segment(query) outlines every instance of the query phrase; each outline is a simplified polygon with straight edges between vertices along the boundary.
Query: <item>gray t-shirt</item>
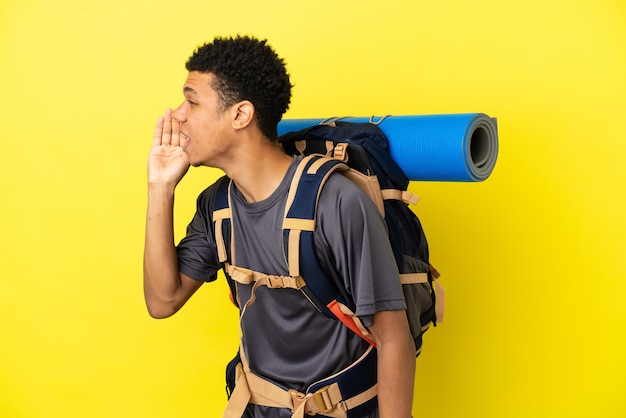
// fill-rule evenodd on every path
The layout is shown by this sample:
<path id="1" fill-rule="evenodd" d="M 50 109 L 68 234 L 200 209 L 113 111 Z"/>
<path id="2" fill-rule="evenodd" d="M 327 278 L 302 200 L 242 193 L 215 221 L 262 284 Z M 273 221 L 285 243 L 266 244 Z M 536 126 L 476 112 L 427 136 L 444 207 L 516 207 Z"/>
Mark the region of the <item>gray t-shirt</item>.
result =
<path id="1" fill-rule="evenodd" d="M 242 318 L 243 344 L 252 370 L 284 387 L 296 389 L 303 392 L 312 383 L 340 371 L 359 357 L 369 345 L 339 321 L 326 318 L 299 291 L 291 289 L 269 289 L 262 286 L 256 292 L 256 298 Z M 374 204 L 350 180 L 339 174 L 332 174 L 321 192 L 318 205 L 316 229 L 314 236 L 317 253 L 332 279 L 343 282 L 349 297 L 355 302 L 356 313 L 366 326 L 371 324 L 372 315 L 378 311 L 402 309 L 406 307 L 394 257 L 388 241 L 385 223 Z M 266 200 L 248 204 L 239 191 L 233 186 L 231 207 L 235 234 L 236 265 L 269 274 L 288 275 L 288 269 L 283 250 L 282 224 L 285 205 L 290 183 L 300 158 L 295 158 L 278 188 Z M 197 211 L 187 230 L 187 234 L 177 247 L 180 271 L 196 280 L 212 281 L 220 267 L 213 235 L 211 215 L 216 185 L 212 185 L 198 197 Z M 290 411 L 255 407 L 255 417 L 290 417 Z M 242 306 L 250 298 L 251 286 L 239 285 L 238 290 Z"/>

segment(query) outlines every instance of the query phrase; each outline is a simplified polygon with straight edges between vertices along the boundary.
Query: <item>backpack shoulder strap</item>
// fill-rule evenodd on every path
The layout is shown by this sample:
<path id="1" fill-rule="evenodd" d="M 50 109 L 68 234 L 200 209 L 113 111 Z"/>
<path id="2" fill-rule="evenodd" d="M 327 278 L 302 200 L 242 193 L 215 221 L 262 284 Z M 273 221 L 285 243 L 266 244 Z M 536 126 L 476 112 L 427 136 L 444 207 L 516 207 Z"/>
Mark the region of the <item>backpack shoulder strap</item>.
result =
<path id="1" fill-rule="evenodd" d="M 230 300 L 238 307 L 240 307 L 236 282 L 231 279 L 229 272 L 229 265 L 233 262 L 234 252 L 234 234 L 232 226 L 232 215 L 230 197 L 231 180 L 226 176 L 219 180 L 214 198 L 212 215 L 213 227 L 213 234 L 217 249 L 219 261 L 222 265 L 230 290 Z"/>
<path id="2" fill-rule="evenodd" d="M 290 276 L 300 276 L 300 262 L 306 262 L 306 257 L 300 257 L 300 249 L 308 252 L 314 248 L 308 248 L 306 244 L 302 242 L 301 237 L 308 234 L 311 236 L 315 228 L 317 205 L 322 188 L 330 175 L 334 172 L 340 170 L 348 170 L 349 167 L 337 160 L 318 155 L 310 155 L 303 158 L 298 167 L 292 180 L 287 199 L 283 224 L 283 234 L 285 241 L 285 252 L 288 262 Z"/>
<path id="3" fill-rule="evenodd" d="M 338 319 L 353 331 L 371 344 L 375 345 L 372 336 L 353 312 L 336 283 L 330 279 L 322 267 L 315 248 L 314 233 L 316 222 L 317 205 L 322 188 L 331 174 L 336 171 L 346 172 L 351 169 L 341 161 L 316 154 L 312 154 L 303 158 L 293 178 L 285 209 L 285 215 L 283 223 L 283 237 L 285 254 L 288 262 L 290 276 L 299 278 L 305 273 L 304 281 L 307 285 L 300 289 L 318 310 L 329 318 Z"/>
<path id="4" fill-rule="evenodd" d="M 230 189 L 231 181 L 227 177 L 222 178 L 217 186 L 217 191 L 215 195 L 213 209 L 212 218 L 214 225 L 214 233 L 220 262 L 225 263 L 230 259 L 226 244 L 232 240 L 232 235 L 231 221 L 232 215 L 230 207 Z M 228 240 L 225 235 L 225 234 L 228 234 Z"/>

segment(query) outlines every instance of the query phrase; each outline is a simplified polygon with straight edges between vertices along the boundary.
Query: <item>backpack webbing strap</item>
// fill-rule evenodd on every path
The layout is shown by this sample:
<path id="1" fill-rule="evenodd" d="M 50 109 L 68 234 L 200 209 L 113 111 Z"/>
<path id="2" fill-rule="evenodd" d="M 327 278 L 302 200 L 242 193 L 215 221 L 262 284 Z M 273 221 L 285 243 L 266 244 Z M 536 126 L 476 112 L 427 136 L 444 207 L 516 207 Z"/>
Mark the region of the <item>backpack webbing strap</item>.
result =
<path id="1" fill-rule="evenodd" d="M 224 225 L 226 222 L 230 222 L 231 216 L 231 211 L 229 207 L 224 209 L 218 210 L 213 213 L 213 219 L 215 223 L 215 230 L 216 242 L 218 253 L 219 261 L 223 263 L 227 260 L 227 254 L 224 239 Z"/>
<path id="2" fill-rule="evenodd" d="M 392 199 L 399 200 L 407 204 L 417 204 L 419 200 L 419 197 L 407 191 L 403 191 L 394 189 L 385 189 L 380 191 L 384 200 L 388 200 Z"/>
<path id="3" fill-rule="evenodd" d="M 400 274 L 400 280 L 402 284 L 409 284 L 428 283 L 428 274 L 426 273 L 406 273 L 404 274 Z"/>
<path id="4" fill-rule="evenodd" d="M 307 284 L 302 277 L 296 277 L 275 275 L 271 275 L 232 265 L 226 263 L 225 267 L 229 274 L 230 278 L 241 284 L 250 285 L 248 284 L 259 283 L 273 289 L 278 288 L 299 290 Z"/>
<path id="5" fill-rule="evenodd" d="M 234 234 L 232 233 L 231 222 L 232 215 L 230 201 L 231 180 L 224 178 L 218 186 L 218 191 L 215 196 L 214 211 L 213 209 L 212 217 L 215 227 L 215 231 L 214 236 L 218 252 L 219 262 L 224 263 L 229 260 L 225 242 L 225 234 L 230 232 L 231 248 L 231 263 L 234 259 Z"/>

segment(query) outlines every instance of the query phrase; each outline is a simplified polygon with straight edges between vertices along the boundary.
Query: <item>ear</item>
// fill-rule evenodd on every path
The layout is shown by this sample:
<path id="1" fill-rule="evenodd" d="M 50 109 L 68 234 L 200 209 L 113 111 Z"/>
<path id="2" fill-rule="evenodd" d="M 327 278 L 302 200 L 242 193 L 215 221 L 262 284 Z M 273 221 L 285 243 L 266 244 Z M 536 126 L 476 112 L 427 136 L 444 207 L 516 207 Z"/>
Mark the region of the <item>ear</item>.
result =
<path id="1" fill-rule="evenodd" d="M 255 109 L 253 104 L 247 100 L 239 102 L 232 107 L 235 112 L 234 118 L 232 122 L 233 129 L 242 129 L 250 125 L 255 115 Z"/>

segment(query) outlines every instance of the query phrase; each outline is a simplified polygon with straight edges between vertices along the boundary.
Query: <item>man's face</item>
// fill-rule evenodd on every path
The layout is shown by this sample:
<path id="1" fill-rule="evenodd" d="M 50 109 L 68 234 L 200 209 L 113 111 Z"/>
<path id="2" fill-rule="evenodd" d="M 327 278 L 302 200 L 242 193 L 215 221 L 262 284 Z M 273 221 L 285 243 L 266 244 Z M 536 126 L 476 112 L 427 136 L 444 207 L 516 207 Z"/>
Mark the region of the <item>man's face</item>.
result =
<path id="1" fill-rule="evenodd" d="M 229 112 L 221 109 L 218 93 L 213 89 L 212 84 L 214 78 L 213 74 L 196 72 L 189 72 L 186 82 L 183 87 L 184 101 L 173 113 L 173 118 L 180 122 L 181 142 L 191 164 L 195 166 L 203 165 L 219 167 L 220 159 L 228 150 L 230 134 L 230 127 Z"/>

